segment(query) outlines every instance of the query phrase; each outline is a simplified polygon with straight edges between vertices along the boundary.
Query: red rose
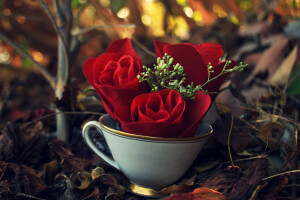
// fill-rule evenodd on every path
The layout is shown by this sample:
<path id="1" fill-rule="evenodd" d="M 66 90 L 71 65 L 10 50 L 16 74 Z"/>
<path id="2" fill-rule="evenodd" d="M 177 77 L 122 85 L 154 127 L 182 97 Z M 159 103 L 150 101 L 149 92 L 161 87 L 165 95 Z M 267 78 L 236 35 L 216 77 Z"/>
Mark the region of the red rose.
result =
<path id="1" fill-rule="evenodd" d="M 158 137 L 191 137 L 195 134 L 200 122 L 207 110 L 210 104 L 210 99 L 209 95 L 203 94 L 196 95 L 196 99 L 192 100 L 188 100 L 188 104 L 181 96 L 180 93 L 174 90 L 165 89 L 157 92 L 148 93 L 142 94 L 134 98 L 130 107 L 123 107 L 115 110 L 115 116 L 121 124 L 123 131 L 135 134 Z"/>
<path id="2" fill-rule="evenodd" d="M 97 57 L 88 59 L 83 66 L 83 72 L 90 84 L 94 87 L 101 98 L 104 106 L 108 114 L 115 119 L 114 113 L 115 109 L 121 106 L 129 106 L 133 98 L 143 92 L 143 84 L 139 83 L 137 76 L 141 70 L 142 64 L 141 60 L 132 47 L 130 39 L 126 38 L 126 39 L 117 40 L 112 43 L 107 49 L 105 53 Z"/>
<path id="3" fill-rule="evenodd" d="M 155 46 L 156 56 L 162 58 L 165 53 L 172 56 L 174 59 L 173 63 L 175 64 L 178 63 L 182 65 L 185 71 L 187 80 L 187 85 L 193 82 L 197 85 L 205 83 L 207 80 L 208 72 L 207 66 L 209 62 L 213 67 L 214 72 L 210 78 L 212 78 L 220 74 L 226 62 L 221 62 L 220 58 L 223 54 L 222 46 L 218 44 L 212 43 L 203 43 L 198 45 L 188 44 L 190 43 L 174 44 L 174 45 L 162 42 L 155 40 L 154 42 Z M 217 92 L 227 76 L 226 74 L 209 83 L 203 88 L 210 92 Z M 227 67 L 227 69 L 231 68 L 235 66 L 235 62 L 234 61 Z"/>

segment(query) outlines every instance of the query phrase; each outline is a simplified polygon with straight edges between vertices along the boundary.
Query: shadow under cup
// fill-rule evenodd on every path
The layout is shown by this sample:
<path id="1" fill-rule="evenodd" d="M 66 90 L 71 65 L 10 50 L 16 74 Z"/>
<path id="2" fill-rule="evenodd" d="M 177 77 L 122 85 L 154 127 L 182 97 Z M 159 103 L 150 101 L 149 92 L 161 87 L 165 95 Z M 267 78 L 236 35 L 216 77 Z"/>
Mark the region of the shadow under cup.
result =
<path id="1" fill-rule="evenodd" d="M 118 128 L 117 123 L 108 115 L 103 115 L 98 122 L 96 121 L 91 121 L 85 124 L 82 133 L 86 142 L 100 157 L 111 165 L 124 173 L 129 179 L 133 183 L 140 186 L 150 188 L 157 190 L 161 189 L 172 184 L 182 177 L 192 164 L 210 135 L 212 134 L 212 127 L 208 124 L 202 122 L 196 133 L 195 137 L 187 138 L 164 138 L 145 136 L 132 134 L 120 131 Z M 89 129 L 92 128 L 97 128 L 104 137 L 112 154 L 113 158 L 112 159 L 99 150 L 92 141 L 88 133 Z"/>

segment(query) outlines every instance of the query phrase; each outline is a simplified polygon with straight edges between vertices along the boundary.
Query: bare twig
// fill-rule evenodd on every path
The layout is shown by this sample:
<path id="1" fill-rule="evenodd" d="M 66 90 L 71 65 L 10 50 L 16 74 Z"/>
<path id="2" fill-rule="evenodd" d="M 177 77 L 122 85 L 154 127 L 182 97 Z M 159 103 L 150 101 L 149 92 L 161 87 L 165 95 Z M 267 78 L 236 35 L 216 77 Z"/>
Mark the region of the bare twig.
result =
<path id="1" fill-rule="evenodd" d="M 235 166 L 234 165 L 231 152 L 230 145 L 230 138 L 232 131 L 233 126 L 234 118 L 233 114 L 231 114 L 231 121 L 230 130 L 229 130 L 227 142 L 228 152 L 231 164 L 231 165 Z"/>
<path id="2" fill-rule="evenodd" d="M 270 176 L 263 179 L 262 180 L 264 181 L 277 177 L 282 175 L 296 173 L 300 173 L 300 170 L 290 170 L 292 171 L 288 171 L 281 173 Z"/>
<path id="3" fill-rule="evenodd" d="M 55 79 L 40 63 L 39 63 L 30 55 L 26 52 L 17 44 L 11 40 L 3 34 L 0 31 L 0 39 L 7 43 L 9 45 L 13 48 L 20 54 L 32 62 L 49 83 L 52 88 L 55 89 L 55 84 L 56 86 Z"/>
<path id="4" fill-rule="evenodd" d="M 73 36 L 77 37 L 81 35 L 85 34 L 91 31 L 102 28 L 113 27 L 119 27 L 130 28 L 134 28 L 136 27 L 135 24 L 106 24 L 102 25 L 95 25 L 81 29 L 78 28 L 73 30 L 72 33 Z"/>
<path id="5" fill-rule="evenodd" d="M 63 27 L 65 19 L 64 20 L 64 15 L 60 6 L 58 0 L 53 0 L 53 5 L 55 12 L 56 16 L 56 20 L 58 28 L 59 28 Z"/>
<path id="6" fill-rule="evenodd" d="M 255 156 L 247 158 L 238 159 L 234 160 L 221 163 L 220 162 L 221 166 L 223 164 L 227 164 L 233 162 L 233 163 L 246 161 L 258 159 L 265 158 L 268 156 L 266 155 L 258 155 L 260 156 Z"/>
<path id="7" fill-rule="evenodd" d="M 154 57 L 156 56 L 153 52 L 148 49 L 143 45 L 134 37 L 132 35 L 132 38 L 131 38 L 133 42 L 134 42 L 143 50 L 150 55 Z"/>
<path id="8" fill-rule="evenodd" d="M 38 1 L 40 5 L 44 10 L 48 16 L 54 27 L 59 37 L 61 38 L 64 45 L 65 49 L 67 49 L 66 39 L 63 35 L 61 31 L 62 30 L 60 30 L 55 18 L 49 8 L 48 4 L 43 0 L 38 0 Z"/>
<path id="9" fill-rule="evenodd" d="M 92 115 L 90 114 L 94 115 L 98 115 L 101 116 L 105 114 L 106 113 L 92 112 L 87 111 L 81 112 L 64 112 L 59 111 L 52 113 L 48 114 L 36 119 L 26 123 L 21 126 L 21 128 L 25 128 L 30 125 L 41 120 L 46 119 L 50 117 L 56 116 L 57 114 L 72 115 L 88 115 L 86 114 Z"/>

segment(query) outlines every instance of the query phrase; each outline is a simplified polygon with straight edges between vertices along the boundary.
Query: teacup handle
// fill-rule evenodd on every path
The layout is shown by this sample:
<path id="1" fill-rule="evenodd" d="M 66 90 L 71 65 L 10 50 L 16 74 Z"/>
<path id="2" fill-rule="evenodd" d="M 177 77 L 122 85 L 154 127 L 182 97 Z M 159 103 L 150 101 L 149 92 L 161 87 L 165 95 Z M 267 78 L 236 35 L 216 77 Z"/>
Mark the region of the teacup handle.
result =
<path id="1" fill-rule="evenodd" d="M 88 121 L 84 126 L 82 130 L 82 135 L 85 141 L 92 150 L 105 161 L 112 166 L 119 170 L 121 170 L 120 169 L 116 162 L 99 150 L 92 141 L 89 134 L 88 135 L 90 128 L 95 127 L 104 138 L 103 133 L 100 127 L 99 122 L 95 121 Z"/>

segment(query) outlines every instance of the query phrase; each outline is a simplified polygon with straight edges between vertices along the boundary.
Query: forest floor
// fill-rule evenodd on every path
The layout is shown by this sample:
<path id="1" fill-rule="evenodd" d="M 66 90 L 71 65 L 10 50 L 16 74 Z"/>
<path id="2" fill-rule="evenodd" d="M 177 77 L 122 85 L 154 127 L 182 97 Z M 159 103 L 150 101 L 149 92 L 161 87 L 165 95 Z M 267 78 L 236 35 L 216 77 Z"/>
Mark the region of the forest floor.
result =
<path id="1" fill-rule="evenodd" d="M 249 67 L 241 73 L 231 75 L 205 118 L 213 127 L 214 132 L 190 169 L 176 184 L 157 192 L 165 199 L 233 199 L 297 199 L 300 195 L 299 185 L 300 181 L 299 144 L 298 129 L 299 131 L 300 91 L 299 33 L 295 34 L 299 20 L 294 27 L 278 15 L 270 13 L 261 21 L 241 29 L 222 20 L 209 27 L 202 28 L 192 34 L 190 42 L 194 44 L 193 36 L 201 35 L 204 42 L 214 38 L 213 42 L 218 42 L 224 45 L 224 50 L 228 53 L 227 57 L 247 63 Z M 22 69 L 13 74 L 9 68 L 6 73 L 0 74 L 1 80 L 5 80 L 8 73 L 20 80 L 8 83 L 1 81 L 1 97 L 5 99 L 1 111 L 0 160 L 0 199 L 67 199 L 149 199 L 134 194 L 129 190 L 127 178 L 118 171 L 109 166 L 91 151 L 84 142 L 81 136 L 82 125 L 88 120 L 98 120 L 104 110 L 100 101 L 94 92 L 83 93 L 83 88 L 88 85 L 84 83 L 78 87 L 68 87 L 62 100 L 53 102 L 66 114 L 69 126 L 70 137 L 67 143 L 55 138 L 55 114 L 50 107 L 45 106 L 49 101 L 51 90 L 40 76 L 34 73 L 23 77 Z M 30 87 L 37 81 L 42 84 L 35 87 Z M 97 134 L 93 133 L 94 138 L 101 139 Z M 104 144 L 101 149 L 109 151 Z M 31 100 L 34 95 L 38 100 Z"/>

